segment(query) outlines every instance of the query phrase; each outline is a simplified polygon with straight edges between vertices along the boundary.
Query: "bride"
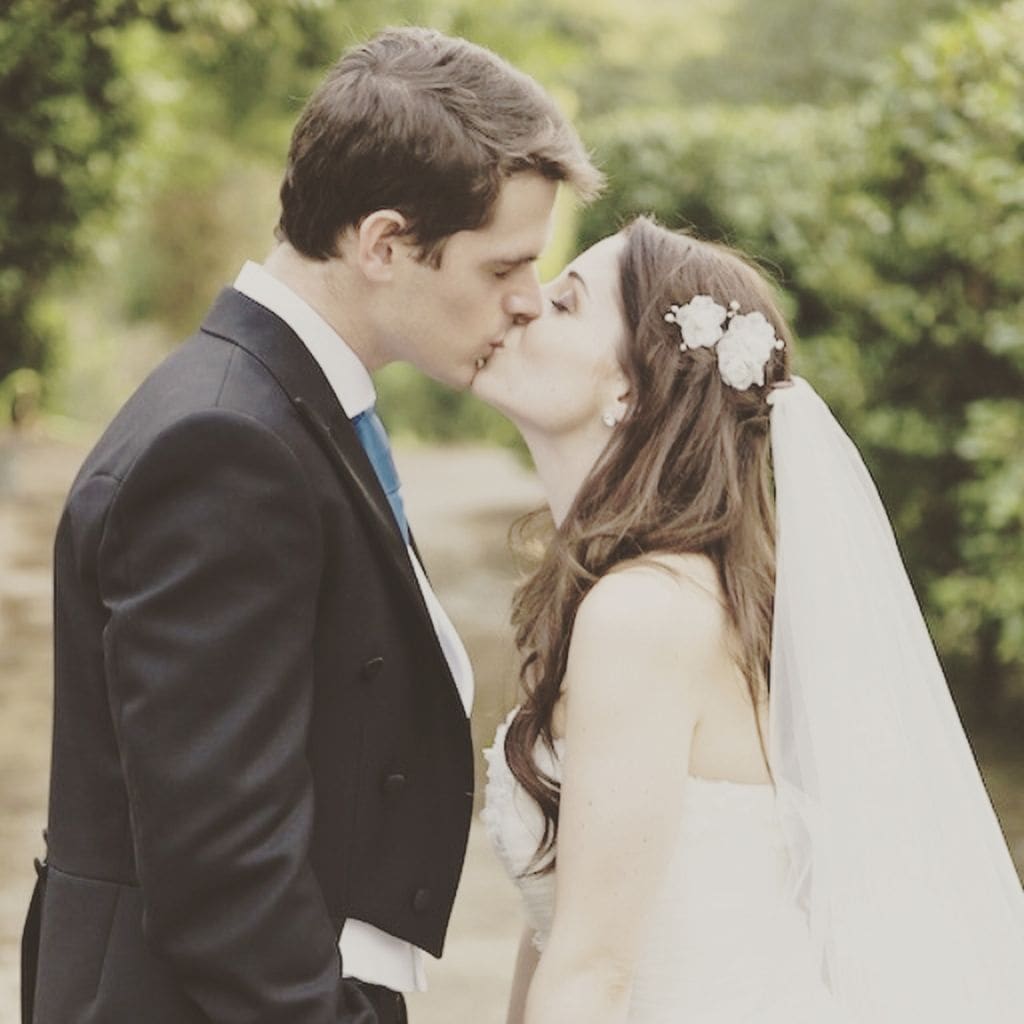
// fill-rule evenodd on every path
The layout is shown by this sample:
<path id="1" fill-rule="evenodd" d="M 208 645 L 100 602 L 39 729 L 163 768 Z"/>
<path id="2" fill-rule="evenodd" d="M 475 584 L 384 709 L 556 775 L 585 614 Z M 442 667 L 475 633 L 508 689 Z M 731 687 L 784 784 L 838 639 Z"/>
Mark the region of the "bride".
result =
<path id="1" fill-rule="evenodd" d="M 873 485 L 855 449 L 811 387 L 789 373 L 790 334 L 764 278 L 738 254 L 640 219 L 580 255 L 546 290 L 546 315 L 512 332 L 474 379 L 474 392 L 513 420 L 529 444 L 556 527 L 539 567 L 517 592 L 513 616 L 522 663 L 523 701 L 499 730 L 489 758 L 484 824 L 524 899 L 526 919 L 510 996 L 510 1024 L 1010 1024 L 1024 1007 L 1024 898 Z"/>

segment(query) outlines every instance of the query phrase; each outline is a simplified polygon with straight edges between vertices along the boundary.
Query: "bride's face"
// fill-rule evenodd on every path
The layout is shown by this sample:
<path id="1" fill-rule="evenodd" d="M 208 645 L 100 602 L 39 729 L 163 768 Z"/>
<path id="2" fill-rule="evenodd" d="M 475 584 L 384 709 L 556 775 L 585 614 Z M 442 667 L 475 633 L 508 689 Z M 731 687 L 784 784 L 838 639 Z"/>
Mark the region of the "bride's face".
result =
<path id="1" fill-rule="evenodd" d="M 625 241 L 619 234 L 602 240 L 573 260 L 556 278 L 543 287 L 544 313 L 525 327 L 513 327 L 474 379 L 472 390 L 482 400 L 498 409 L 526 433 L 555 436 L 585 429 L 608 431 L 600 421 L 607 412 L 620 417 L 624 408 L 625 381 L 618 357 L 626 331 L 620 292 L 619 261 Z"/>

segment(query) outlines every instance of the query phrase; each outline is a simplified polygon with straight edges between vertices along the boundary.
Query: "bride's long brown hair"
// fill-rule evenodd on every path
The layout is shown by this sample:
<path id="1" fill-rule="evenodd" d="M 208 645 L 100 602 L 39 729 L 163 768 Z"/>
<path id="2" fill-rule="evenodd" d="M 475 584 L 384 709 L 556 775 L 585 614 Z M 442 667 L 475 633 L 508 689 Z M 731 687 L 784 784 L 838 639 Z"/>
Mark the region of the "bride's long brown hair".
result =
<path id="1" fill-rule="evenodd" d="M 538 768 L 532 755 L 539 740 L 553 750 L 552 719 L 566 668 L 570 637 L 580 603 L 596 581 L 620 564 L 658 553 L 702 553 L 715 565 L 735 644 L 735 656 L 756 709 L 768 680 L 774 587 L 774 524 L 766 395 L 771 384 L 787 379 L 791 336 L 766 280 L 750 262 L 730 248 L 667 229 L 642 216 L 625 227 L 619 278 L 627 331 L 620 361 L 629 385 L 629 411 L 581 486 L 568 513 L 553 534 L 538 567 L 516 592 L 512 612 L 525 698 L 506 735 L 505 750 L 512 773 L 544 813 L 545 828 L 533 867 L 543 873 L 553 869 L 559 810 L 559 783 Z M 723 307 L 738 301 L 740 313 L 762 312 L 786 346 L 774 352 L 765 371 L 765 384 L 740 391 L 723 383 L 714 349 L 679 350 L 679 329 L 663 319 L 672 304 L 683 305 L 696 295 L 710 295 Z"/>

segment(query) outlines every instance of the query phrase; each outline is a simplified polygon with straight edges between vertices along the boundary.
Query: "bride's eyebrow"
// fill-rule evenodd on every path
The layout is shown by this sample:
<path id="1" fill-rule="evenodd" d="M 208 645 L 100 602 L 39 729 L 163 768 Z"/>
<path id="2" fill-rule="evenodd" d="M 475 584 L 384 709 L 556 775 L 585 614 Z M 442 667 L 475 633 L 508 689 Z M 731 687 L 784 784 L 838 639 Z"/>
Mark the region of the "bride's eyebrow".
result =
<path id="1" fill-rule="evenodd" d="M 581 275 L 574 270 L 569 270 L 567 273 L 569 277 L 576 280 L 582 287 L 588 298 L 590 297 L 589 289 L 585 281 Z"/>

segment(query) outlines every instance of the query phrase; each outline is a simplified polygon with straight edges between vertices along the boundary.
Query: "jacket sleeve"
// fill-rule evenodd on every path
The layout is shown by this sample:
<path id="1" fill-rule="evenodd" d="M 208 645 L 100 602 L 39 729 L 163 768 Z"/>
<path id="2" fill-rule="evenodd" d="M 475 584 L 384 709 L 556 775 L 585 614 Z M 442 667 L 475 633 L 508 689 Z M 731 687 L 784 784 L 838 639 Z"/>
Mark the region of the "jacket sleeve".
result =
<path id="1" fill-rule="evenodd" d="M 376 1019 L 362 993 L 343 980 L 333 926 L 308 858 L 314 815 L 314 792 L 306 752 L 313 692 L 313 640 L 323 543 L 312 492 L 294 453 L 275 435 L 250 417 L 219 409 L 190 415 L 156 437 L 123 479 L 112 502 L 100 548 L 100 585 L 109 618 L 104 637 L 110 703 L 127 787 L 147 940 L 213 1024 L 373 1024 Z"/>

